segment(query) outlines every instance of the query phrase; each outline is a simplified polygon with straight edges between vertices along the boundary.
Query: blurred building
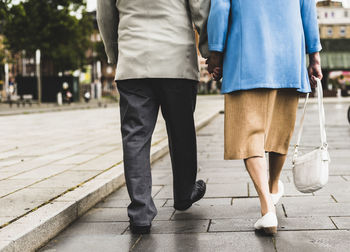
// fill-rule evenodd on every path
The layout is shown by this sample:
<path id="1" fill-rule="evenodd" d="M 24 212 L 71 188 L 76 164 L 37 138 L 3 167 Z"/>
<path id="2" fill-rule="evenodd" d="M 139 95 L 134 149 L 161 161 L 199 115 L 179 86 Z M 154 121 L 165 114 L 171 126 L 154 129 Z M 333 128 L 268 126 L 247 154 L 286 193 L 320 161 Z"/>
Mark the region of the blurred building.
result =
<path id="1" fill-rule="evenodd" d="M 0 101 L 2 101 L 6 100 L 7 95 L 6 94 L 6 90 L 8 83 L 5 83 L 5 63 L 7 63 L 8 67 L 8 76 L 9 80 L 11 80 L 15 77 L 18 72 L 19 71 L 17 62 L 18 58 L 19 57 L 13 56 L 11 58 L 9 53 L 5 48 L 4 41 L 4 37 L 1 33 L 1 25 L 0 27 Z"/>
<path id="2" fill-rule="evenodd" d="M 104 47 L 99 31 L 96 16 L 96 11 L 90 12 L 91 16 L 92 14 L 94 25 L 94 30 L 91 36 L 91 40 L 93 47 L 88 50 L 87 55 L 89 62 L 91 66 L 90 71 L 91 69 L 91 83 L 96 83 L 101 81 L 102 87 L 102 95 L 111 96 L 115 96 L 116 92 L 115 81 L 116 66 L 112 64 L 108 64 L 107 59 L 105 52 Z"/>
<path id="3" fill-rule="evenodd" d="M 320 33 L 321 39 L 338 39 L 345 38 L 350 39 L 350 8 L 344 8 L 341 2 L 327 1 L 322 1 L 317 4 L 318 6 L 318 17 L 320 29 Z"/>
<path id="4" fill-rule="evenodd" d="M 336 96 L 338 91 L 339 83 L 338 77 L 343 76 L 350 70 L 350 8 L 344 8 L 342 2 L 326 0 L 317 2 L 318 19 L 321 41 L 323 49 L 320 54 L 321 55 L 322 69 L 324 76 L 323 80 L 322 80 L 325 91 L 325 96 Z"/>
<path id="5" fill-rule="evenodd" d="M 1 56 L 3 49 L 4 51 L 3 38 L 3 37 L 0 33 L 0 96 L 5 94 L 2 94 L 4 90 L 4 85 L 5 87 L 4 82 L 5 78 L 4 67 L 4 62 L 2 62 L 2 54 Z"/>
<path id="6" fill-rule="evenodd" d="M 340 1 L 325 0 L 323 1 L 319 1 L 317 4 L 318 7 L 342 7 L 342 2 Z"/>

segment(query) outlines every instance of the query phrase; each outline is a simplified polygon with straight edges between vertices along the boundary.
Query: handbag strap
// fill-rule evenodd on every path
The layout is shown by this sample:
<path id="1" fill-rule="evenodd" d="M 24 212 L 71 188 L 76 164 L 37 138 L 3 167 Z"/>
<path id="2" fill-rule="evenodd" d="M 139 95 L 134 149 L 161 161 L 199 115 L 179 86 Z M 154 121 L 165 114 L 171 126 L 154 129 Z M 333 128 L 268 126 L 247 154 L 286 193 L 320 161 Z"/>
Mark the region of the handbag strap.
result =
<path id="1" fill-rule="evenodd" d="M 325 115 L 323 99 L 323 92 L 321 80 L 317 79 L 317 85 L 318 101 L 318 105 L 319 117 L 320 127 L 321 145 L 322 148 L 327 148 L 328 145 L 327 142 L 325 122 Z"/>
<path id="2" fill-rule="evenodd" d="M 317 81 L 317 87 L 316 87 L 318 102 L 319 122 L 320 127 L 321 145 L 322 143 L 321 148 L 326 149 L 328 145 L 327 142 L 326 138 L 325 119 L 325 114 L 323 102 L 323 95 L 322 84 L 320 80 L 321 79 L 316 79 Z M 293 159 L 293 163 L 298 154 L 301 139 L 306 111 L 307 104 L 309 99 L 309 92 L 306 96 L 304 104 L 303 113 L 300 122 L 300 124 L 298 132 L 297 140 L 294 151 Z"/>

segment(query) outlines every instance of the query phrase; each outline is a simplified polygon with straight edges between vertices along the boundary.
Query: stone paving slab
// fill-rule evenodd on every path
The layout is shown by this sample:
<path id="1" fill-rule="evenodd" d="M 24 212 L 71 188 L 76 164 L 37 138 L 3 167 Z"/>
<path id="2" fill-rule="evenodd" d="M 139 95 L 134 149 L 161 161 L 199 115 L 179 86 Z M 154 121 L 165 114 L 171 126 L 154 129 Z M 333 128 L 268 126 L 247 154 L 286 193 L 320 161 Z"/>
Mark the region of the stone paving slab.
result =
<path id="1" fill-rule="evenodd" d="M 205 196 L 207 198 L 213 198 L 217 197 L 217 198 L 238 197 L 248 197 L 248 184 L 246 183 L 235 183 L 233 184 L 208 184 L 207 187 L 208 191 Z"/>
<path id="2" fill-rule="evenodd" d="M 207 219 L 221 219 L 244 218 L 255 218 L 255 219 L 260 217 L 260 212 L 258 205 L 253 208 L 248 205 L 244 204 L 238 207 L 234 204 L 231 206 L 218 206 L 202 207 L 194 206 L 190 209 L 185 212 L 176 212 L 172 219 L 173 220 L 181 220 L 202 219 L 200 220 Z M 280 216 L 284 216 L 283 210 L 281 208 L 277 208 L 277 214 Z"/>
<path id="3" fill-rule="evenodd" d="M 350 216 L 348 217 L 331 217 L 332 220 L 338 229 L 345 229 L 350 230 Z"/>
<path id="4" fill-rule="evenodd" d="M 99 235 L 93 234 L 74 236 L 59 237 L 42 250 L 48 252 L 56 251 L 73 252 L 81 251 L 88 252 L 92 252 L 101 251 L 106 252 L 125 251 L 129 251 L 138 240 L 140 238 L 129 235 L 117 236 L 113 234 Z"/>
<path id="5" fill-rule="evenodd" d="M 68 221 L 74 219 L 77 211 L 76 206 L 71 204 L 68 202 L 62 202 L 54 204 L 49 204 L 44 208 L 40 208 L 32 214 L 26 216 L 19 221 L 7 226 L 1 230 L 1 241 L 9 241 L 0 250 L 1 251 L 31 251 L 48 241 L 50 237 L 57 235 L 59 229 L 68 225 Z"/>
<path id="6" fill-rule="evenodd" d="M 109 223 L 101 222 L 79 222 L 77 223 L 72 223 L 71 228 L 68 229 L 60 234 L 60 237 L 80 236 L 97 235 L 115 235 L 115 236 L 123 234 L 127 229 L 130 223 L 126 222 L 107 222 Z"/>
<path id="7" fill-rule="evenodd" d="M 286 252 L 302 251 L 313 252 L 320 252 L 349 251 L 350 243 L 350 231 L 336 231 L 303 231 L 295 232 L 293 231 L 279 232 L 275 239 L 276 241 L 276 247 L 277 251 Z"/>
<path id="8" fill-rule="evenodd" d="M 252 218 L 246 217 L 247 218 L 242 218 L 222 219 L 212 219 L 210 225 L 209 229 L 208 231 L 213 233 L 220 232 L 239 232 L 254 231 L 254 230 L 253 226 L 256 221 L 256 218 Z"/>
<path id="9" fill-rule="evenodd" d="M 205 198 L 209 198 L 216 197 L 220 198 L 237 197 L 247 197 L 248 195 L 248 187 L 247 183 L 241 183 L 239 184 L 234 184 L 236 185 L 228 184 L 209 184 L 207 185 L 208 191 L 205 196 Z M 169 199 L 173 197 L 173 190 L 172 186 L 166 186 L 161 189 L 161 191 L 156 195 L 155 199 Z"/>
<path id="10" fill-rule="evenodd" d="M 155 234 L 151 236 L 145 236 L 133 247 L 132 251 L 167 251 L 171 252 L 186 251 L 199 251 L 203 252 L 222 251 L 222 252 L 241 251 L 253 252 L 260 251 L 275 251 L 273 242 L 271 238 L 262 237 L 258 237 L 253 233 L 242 232 L 240 233 L 234 233 L 200 234 Z"/>
<path id="11" fill-rule="evenodd" d="M 321 216 L 323 217 L 315 217 L 293 218 L 286 218 L 280 217 L 279 222 L 278 231 L 303 230 L 328 230 L 337 229 L 330 218 Z M 209 232 L 233 232 L 254 231 L 254 223 L 256 222 L 256 218 L 235 218 L 233 219 L 213 219 L 210 225 Z"/>
<path id="12" fill-rule="evenodd" d="M 95 207 L 100 208 L 125 208 L 130 204 L 130 200 L 128 199 L 113 199 L 109 198 L 105 200 L 103 200 Z M 156 200 L 155 198 L 154 202 L 157 208 L 158 207 L 162 207 L 166 205 L 167 204 L 167 200 Z"/>
<path id="13" fill-rule="evenodd" d="M 3 103 L 5 102 L 0 103 L 0 116 L 10 116 L 24 114 L 36 113 L 59 112 L 72 110 L 93 109 L 98 107 L 102 108 L 106 106 L 116 106 L 115 102 L 110 99 L 103 98 L 100 100 L 92 99 L 89 103 L 81 102 L 74 102 L 69 105 L 64 103 L 61 107 L 54 103 L 45 103 L 39 104 L 34 101 L 30 107 L 27 103 L 24 107 L 21 103 L 19 107 L 14 103 L 11 108 L 8 103 Z"/>
<path id="14" fill-rule="evenodd" d="M 293 204 L 283 204 L 285 210 L 288 217 L 292 217 L 313 216 L 350 216 L 350 203 L 312 203 L 308 204 L 301 205 Z"/>
<path id="15" fill-rule="evenodd" d="M 179 221 L 159 221 L 155 220 L 152 224 L 152 234 L 172 234 L 193 233 L 206 233 L 208 229 L 210 221 L 208 220 L 193 220 L 187 221 L 189 220 Z M 130 230 L 126 230 L 128 231 L 124 234 L 131 234 Z"/>
<path id="16" fill-rule="evenodd" d="M 342 194 L 344 193 L 340 193 L 334 192 L 336 193 L 332 193 L 333 198 L 338 202 L 341 203 L 350 203 L 350 195 L 348 193 Z"/>
<path id="17" fill-rule="evenodd" d="M 127 215 L 126 217 L 125 213 L 125 209 L 121 208 L 94 208 L 85 215 L 84 216 L 80 218 L 80 222 L 111 222 L 115 221 L 119 222 L 124 221 L 124 222 L 129 220 Z"/>
<path id="18" fill-rule="evenodd" d="M 87 180 L 97 174 L 96 173 L 95 171 L 75 171 L 69 170 L 71 171 L 65 171 L 51 178 L 48 178 L 41 182 L 37 182 L 29 188 L 41 188 L 60 187 L 69 189 L 81 183 L 82 182 Z"/>
<path id="19" fill-rule="evenodd" d="M 306 217 L 298 218 L 300 217 L 295 218 L 291 217 L 285 218 L 280 218 L 278 230 L 283 231 L 298 230 L 296 231 L 304 230 L 336 230 L 337 228 L 329 217 L 324 216 L 320 216 L 316 217 L 310 216 L 312 217 Z"/>
<path id="20" fill-rule="evenodd" d="M 203 199 L 193 204 L 196 206 L 200 206 L 198 207 L 205 206 L 218 206 L 225 205 L 227 206 L 232 205 L 233 198 L 204 198 Z M 172 207 L 174 203 L 175 202 L 171 199 L 169 199 L 164 206 L 168 207 Z"/>
<path id="21" fill-rule="evenodd" d="M 223 161 L 223 115 L 217 117 L 214 121 L 198 132 L 199 171 L 198 176 L 209 182 L 206 198 L 200 201 L 187 211 L 182 212 L 173 210 L 171 169 L 170 160 L 167 156 L 152 164 L 156 190 L 153 194 L 159 213 L 154 222 L 151 235 L 131 236 L 128 228 L 122 233 L 117 235 L 113 232 L 115 239 L 111 239 L 110 224 L 120 224 L 116 229 L 119 233 L 127 224 L 127 208 L 128 200 L 125 187 L 116 192 L 95 207 L 88 216 L 94 214 L 93 222 L 84 222 L 84 216 L 45 246 L 41 251 L 74 251 L 71 249 L 89 251 L 115 251 L 115 242 L 120 241 L 119 251 L 243 251 L 333 251 L 348 252 L 350 245 L 350 216 L 349 178 L 347 165 L 350 161 L 348 142 L 350 138 L 350 127 L 345 117 L 347 106 L 337 106 L 337 104 L 326 104 L 329 138 L 334 145 L 329 147 L 333 159 L 339 159 L 331 169 L 335 175 L 330 177 L 328 185 L 319 192 L 312 194 L 301 194 L 294 188 L 291 167 L 291 160 L 289 156 L 282 175 L 286 190 L 286 194 L 276 208 L 279 221 L 278 234 L 274 237 L 265 237 L 253 231 L 253 224 L 260 216 L 259 202 L 255 190 L 241 161 Z M 304 144 L 309 149 L 318 144 L 317 106 L 309 106 L 306 120 Z M 100 223 L 95 233 L 90 226 L 86 227 L 88 235 L 82 236 L 84 231 L 74 232 L 75 226 L 80 230 L 82 223 Z M 116 222 L 123 218 L 126 222 Z M 290 149 L 292 151 L 294 138 Z M 85 240 L 91 247 L 86 246 Z"/>
<path id="22" fill-rule="evenodd" d="M 285 196 L 303 196 L 307 195 L 311 196 L 313 194 L 309 193 L 302 193 L 298 191 L 297 190 L 294 185 L 293 183 L 284 183 L 285 192 Z M 257 196 L 257 195 L 256 191 L 252 182 L 249 182 L 249 195 L 252 196 Z"/>
<path id="23" fill-rule="evenodd" d="M 111 194 L 108 198 L 110 200 L 128 200 L 130 199 L 128 194 L 126 186 L 124 185 L 117 191 Z M 156 196 L 163 187 L 164 186 L 152 186 L 152 197 Z"/>
<path id="24" fill-rule="evenodd" d="M 328 183 L 325 187 L 320 190 L 315 192 L 314 195 L 328 195 L 334 193 L 332 192 L 336 192 L 339 194 L 348 194 L 350 198 L 350 183 L 347 181 L 342 181 L 344 182 L 332 183 Z M 350 170 L 350 167 L 349 168 Z"/>
<path id="25" fill-rule="evenodd" d="M 310 204 L 329 203 L 334 203 L 336 202 L 332 196 L 328 195 L 322 196 L 318 196 L 309 195 L 305 196 L 286 196 L 280 199 L 281 204 L 286 205 L 292 204 L 300 206 L 302 206 L 306 204 Z"/>

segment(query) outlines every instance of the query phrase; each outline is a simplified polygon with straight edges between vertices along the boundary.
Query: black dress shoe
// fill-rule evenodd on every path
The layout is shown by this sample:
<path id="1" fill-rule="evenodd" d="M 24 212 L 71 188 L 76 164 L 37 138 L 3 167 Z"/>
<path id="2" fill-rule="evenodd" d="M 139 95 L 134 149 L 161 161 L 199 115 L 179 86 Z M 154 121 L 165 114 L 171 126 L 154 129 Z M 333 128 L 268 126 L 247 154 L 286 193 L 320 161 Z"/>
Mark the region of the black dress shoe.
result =
<path id="1" fill-rule="evenodd" d="M 132 234 L 137 234 L 141 235 L 142 234 L 148 234 L 150 233 L 151 225 L 145 226 L 140 226 L 132 225 L 131 223 L 130 227 L 130 231 L 131 229 Z"/>
<path id="2" fill-rule="evenodd" d="M 195 184 L 193 191 L 192 190 L 191 200 L 186 202 L 182 202 L 174 204 L 174 208 L 177 210 L 182 211 L 184 211 L 188 209 L 192 206 L 192 204 L 200 200 L 205 195 L 206 189 L 206 185 L 204 181 L 202 180 L 198 180 Z"/>

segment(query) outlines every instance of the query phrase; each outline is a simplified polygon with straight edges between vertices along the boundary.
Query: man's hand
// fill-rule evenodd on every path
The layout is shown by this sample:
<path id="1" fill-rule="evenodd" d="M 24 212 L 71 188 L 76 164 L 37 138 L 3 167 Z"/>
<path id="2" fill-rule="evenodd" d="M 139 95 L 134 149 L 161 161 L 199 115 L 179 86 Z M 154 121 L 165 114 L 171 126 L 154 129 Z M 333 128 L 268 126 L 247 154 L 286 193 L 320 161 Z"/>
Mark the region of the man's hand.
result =
<path id="1" fill-rule="evenodd" d="M 314 88 L 318 85 L 317 84 L 316 78 L 319 78 L 321 81 L 323 77 L 322 73 L 320 60 L 320 56 L 319 52 L 317 52 L 309 55 L 309 60 L 310 62 L 308 68 L 308 73 L 310 81 L 311 87 Z"/>
<path id="2" fill-rule="evenodd" d="M 219 52 L 216 52 L 212 51 L 206 63 L 208 64 L 208 72 L 213 75 L 213 78 L 218 81 L 219 80 L 222 78 L 223 59 L 223 53 Z"/>

